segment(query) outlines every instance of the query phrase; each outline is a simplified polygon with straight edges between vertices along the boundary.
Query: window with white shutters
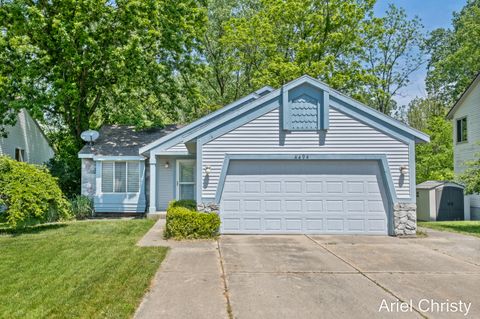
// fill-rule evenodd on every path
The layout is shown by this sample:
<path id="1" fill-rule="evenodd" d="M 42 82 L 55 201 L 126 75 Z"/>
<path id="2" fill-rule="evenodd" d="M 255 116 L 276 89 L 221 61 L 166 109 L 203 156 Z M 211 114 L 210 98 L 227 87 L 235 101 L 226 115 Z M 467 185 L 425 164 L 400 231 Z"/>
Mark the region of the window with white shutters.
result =
<path id="1" fill-rule="evenodd" d="M 104 161 L 102 164 L 102 193 L 134 193 L 139 192 L 140 186 L 140 164 L 137 162 L 113 161 Z"/>

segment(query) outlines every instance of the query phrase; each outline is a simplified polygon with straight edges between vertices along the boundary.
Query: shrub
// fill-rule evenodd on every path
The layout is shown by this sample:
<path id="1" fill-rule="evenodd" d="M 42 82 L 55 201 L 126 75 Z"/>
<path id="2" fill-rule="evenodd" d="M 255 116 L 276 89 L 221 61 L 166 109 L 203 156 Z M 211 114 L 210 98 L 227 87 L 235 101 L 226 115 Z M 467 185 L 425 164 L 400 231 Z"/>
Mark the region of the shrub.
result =
<path id="1" fill-rule="evenodd" d="M 218 234 L 218 230 L 220 226 L 220 219 L 217 213 L 204 213 L 196 211 L 183 207 L 169 207 L 167 211 L 165 232 L 164 234 L 166 238 L 185 239 L 200 239 L 213 238 Z"/>
<path id="2" fill-rule="evenodd" d="M 75 195 L 73 199 L 70 201 L 71 205 L 72 212 L 76 219 L 85 219 L 93 216 L 94 211 L 93 206 L 92 200 L 89 197 L 81 195 Z"/>
<path id="3" fill-rule="evenodd" d="M 169 204 L 167 210 L 168 212 L 168 209 L 178 207 L 183 207 L 192 210 L 196 210 L 197 208 L 197 204 L 195 200 L 176 200 L 169 202 Z"/>
<path id="4" fill-rule="evenodd" d="M 45 222 L 50 222 L 67 219 L 71 218 L 70 204 L 64 196 L 57 183 L 57 180 L 50 175 L 46 169 L 29 164 L 15 161 L 7 157 L 0 157 L 0 206 L 5 207 L 0 214 L 3 215 L 1 219 L 6 221 L 12 227 L 20 227 Z"/>

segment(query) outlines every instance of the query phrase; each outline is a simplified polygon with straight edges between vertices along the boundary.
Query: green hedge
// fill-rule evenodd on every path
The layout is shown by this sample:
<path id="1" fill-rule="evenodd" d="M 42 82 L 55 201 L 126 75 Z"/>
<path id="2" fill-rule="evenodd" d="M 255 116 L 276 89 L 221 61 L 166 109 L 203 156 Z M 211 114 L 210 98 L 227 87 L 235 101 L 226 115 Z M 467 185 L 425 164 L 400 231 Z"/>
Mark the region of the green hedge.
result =
<path id="1" fill-rule="evenodd" d="M 217 237 L 220 224 L 220 219 L 217 213 L 205 213 L 183 207 L 170 204 L 167 210 L 166 221 L 166 225 L 164 234 L 165 238 L 184 239 L 205 239 Z"/>
<path id="2" fill-rule="evenodd" d="M 176 200 L 169 202 L 169 204 L 167 210 L 172 208 L 179 207 L 183 207 L 192 210 L 196 210 L 197 208 L 197 204 L 195 200 Z"/>
<path id="3" fill-rule="evenodd" d="M 16 161 L 6 157 L 0 157 L 0 220 L 6 221 L 11 227 L 21 227 L 39 223 L 70 219 L 71 217 L 70 204 L 64 196 L 58 185 L 57 180 L 49 174 L 46 169 L 29 164 Z"/>

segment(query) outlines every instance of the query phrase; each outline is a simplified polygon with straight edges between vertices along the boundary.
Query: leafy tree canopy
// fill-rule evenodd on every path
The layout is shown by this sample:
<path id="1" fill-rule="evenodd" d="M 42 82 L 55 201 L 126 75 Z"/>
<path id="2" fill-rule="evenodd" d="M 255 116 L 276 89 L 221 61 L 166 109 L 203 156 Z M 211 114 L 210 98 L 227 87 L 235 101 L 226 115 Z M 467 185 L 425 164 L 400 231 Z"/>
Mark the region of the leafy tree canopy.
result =
<path id="1" fill-rule="evenodd" d="M 459 13 L 455 13 L 452 21 L 453 29 L 438 29 L 433 31 L 427 43 L 431 57 L 428 65 L 427 84 L 427 89 L 430 94 L 437 95 L 444 100 L 451 106 L 454 102 L 470 83 L 480 70 L 480 28 L 480 0 L 468 0 L 466 5 Z"/>
<path id="2" fill-rule="evenodd" d="M 12 0 L 0 2 L 0 115 L 13 114 L 20 108 L 27 108 L 32 115 L 60 128 L 65 128 L 78 143 L 80 132 L 92 126 L 97 126 L 105 122 L 143 125 L 160 124 L 170 117 L 174 117 L 185 95 L 195 101 L 195 91 L 189 89 L 189 85 L 183 76 L 194 71 L 199 36 L 202 32 L 205 21 L 204 8 L 194 0 L 106 0 L 102 1 L 90 0 L 37 1 Z M 0 125 L 11 124 L 14 116 L 0 116 Z"/>

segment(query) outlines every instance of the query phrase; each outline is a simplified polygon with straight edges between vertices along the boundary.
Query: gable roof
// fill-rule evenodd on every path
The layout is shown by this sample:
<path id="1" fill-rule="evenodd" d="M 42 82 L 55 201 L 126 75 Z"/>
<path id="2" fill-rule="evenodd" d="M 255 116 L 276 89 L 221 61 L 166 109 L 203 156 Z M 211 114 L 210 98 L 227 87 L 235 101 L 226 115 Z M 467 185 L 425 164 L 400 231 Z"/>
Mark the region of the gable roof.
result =
<path id="1" fill-rule="evenodd" d="M 222 118 L 227 114 L 237 109 L 242 107 L 255 100 L 263 96 L 267 95 L 275 89 L 269 86 L 265 86 L 260 89 L 229 104 L 197 120 L 185 126 L 169 136 L 164 138 L 161 138 L 157 140 L 147 144 L 139 149 L 139 153 L 141 154 L 146 152 L 160 145 L 165 142 L 177 137 L 178 138 L 181 136 L 185 136 L 204 126 L 213 121 L 216 121 Z"/>
<path id="2" fill-rule="evenodd" d="M 466 98 L 471 92 L 478 83 L 480 83 L 480 71 L 477 75 L 467 88 L 462 94 L 457 101 L 449 111 L 446 116 L 447 119 L 452 119 L 454 114 L 458 108 L 462 105 L 463 102 Z"/>
<path id="3" fill-rule="evenodd" d="M 435 181 L 431 180 L 433 181 L 426 181 L 421 183 L 416 186 L 416 189 L 427 189 L 427 190 L 435 188 L 446 185 L 459 187 L 460 188 L 464 188 L 464 186 L 460 184 L 454 182 L 448 181 Z"/>
<path id="4" fill-rule="evenodd" d="M 79 152 L 79 157 L 104 156 L 138 156 L 140 147 L 159 139 L 175 131 L 182 127 L 179 125 L 169 125 L 163 128 L 155 128 L 140 130 L 136 130 L 134 126 L 114 125 L 104 126 L 100 129 L 98 138 L 93 145 L 86 144 Z"/>
<path id="5" fill-rule="evenodd" d="M 283 91 L 302 84 L 307 83 L 328 92 L 332 100 L 350 106 L 359 116 L 373 118 L 377 126 L 395 134 L 402 134 L 408 138 L 420 142 L 430 142 L 429 136 L 391 117 L 369 107 L 331 88 L 324 83 L 307 75 L 305 75 L 284 85 L 280 88 L 269 92 L 260 96 L 254 92 L 254 96 L 250 95 L 231 104 L 192 123 L 184 128 L 184 130 L 179 130 L 177 134 L 173 134 L 165 137 L 140 149 L 140 153 L 146 152 L 154 148 L 166 143 L 170 144 L 190 141 L 214 129 L 235 118 L 239 118 L 246 113 L 259 106 L 273 99 L 281 97 Z"/>

